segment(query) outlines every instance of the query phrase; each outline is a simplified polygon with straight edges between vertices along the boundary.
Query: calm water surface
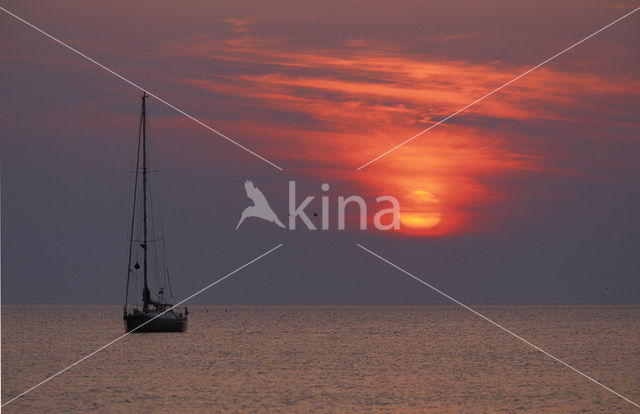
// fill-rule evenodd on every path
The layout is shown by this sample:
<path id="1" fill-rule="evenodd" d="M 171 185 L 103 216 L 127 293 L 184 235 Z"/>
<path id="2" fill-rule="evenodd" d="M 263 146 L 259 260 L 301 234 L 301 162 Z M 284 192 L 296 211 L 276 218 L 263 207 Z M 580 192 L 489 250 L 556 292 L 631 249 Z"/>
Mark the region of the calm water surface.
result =
<path id="1" fill-rule="evenodd" d="M 8 413 L 39 412 L 328 412 L 452 412 L 457 413 L 536 412 L 636 412 L 640 410 L 463 309 L 455 307 L 191 307 L 189 332 L 183 333 L 133 334 L 2 409 Z M 640 402 L 640 306 L 553 306 L 545 307 L 477 307 L 483 313 L 632 400 Z M 2 402 L 11 398 L 123 333 L 120 306 L 36 306 L 2 305 Z"/>

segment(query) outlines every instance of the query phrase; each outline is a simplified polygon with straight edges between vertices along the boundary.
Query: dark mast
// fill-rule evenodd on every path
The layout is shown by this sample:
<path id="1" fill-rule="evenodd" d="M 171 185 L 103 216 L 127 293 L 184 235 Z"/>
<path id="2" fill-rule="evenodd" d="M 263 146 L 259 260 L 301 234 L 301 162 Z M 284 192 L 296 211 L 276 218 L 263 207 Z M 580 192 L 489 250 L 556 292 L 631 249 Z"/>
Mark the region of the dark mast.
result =
<path id="1" fill-rule="evenodd" d="M 147 175 L 146 126 L 146 98 L 149 96 L 144 92 L 142 98 L 142 103 L 138 141 L 138 149 L 135 175 L 142 173 L 142 186 L 143 204 L 142 208 L 143 228 L 143 239 L 140 245 L 143 250 L 143 271 L 144 277 L 143 300 L 143 308 L 144 312 L 148 311 L 149 305 L 154 303 L 151 299 L 148 284 L 148 274 L 147 251 L 148 238 L 147 217 Z M 131 261 L 133 250 L 134 235 L 136 211 L 136 204 L 138 180 L 136 178 L 135 182 L 133 200 L 133 210 L 131 226 L 127 280 L 125 296 L 124 314 L 127 315 L 128 297 L 130 276 L 132 271 L 131 266 Z M 140 151 L 142 148 L 142 169 L 140 169 Z M 135 269 L 140 268 L 136 262 Z"/>
<path id="2" fill-rule="evenodd" d="M 144 92 L 142 99 L 141 125 L 142 131 L 142 179 L 143 201 L 142 217 L 143 219 L 143 242 L 141 246 L 143 249 L 143 273 L 144 277 L 143 300 L 143 311 L 148 313 L 148 307 L 151 302 L 150 293 L 148 286 L 148 276 L 147 249 L 148 238 L 147 221 L 147 162 L 146 139 L 146 92 Z"/>

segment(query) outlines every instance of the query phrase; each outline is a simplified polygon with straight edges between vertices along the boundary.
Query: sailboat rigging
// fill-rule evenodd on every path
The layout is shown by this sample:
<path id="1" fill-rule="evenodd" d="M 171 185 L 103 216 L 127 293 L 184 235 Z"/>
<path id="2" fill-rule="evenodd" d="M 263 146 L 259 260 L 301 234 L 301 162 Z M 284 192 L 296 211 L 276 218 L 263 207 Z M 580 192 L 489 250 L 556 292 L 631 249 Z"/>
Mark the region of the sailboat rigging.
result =
<path id="1" fill-rule="evenodd" d="M 138 141 L 133 200 L 133 209 L 130 229 L 127 279 L 123 315 L 126 332 L 186 332 L 188 321 L 188 310 L 175 307 L 167 301 L 165 288 L 169 288 L 168 297 L 172 297 L 169 275 L 166 265 L 166 256 L 161 217 L 156 216 L 153 211 L 150 181 L 150 173 L 158 172 L 150 168 L 147 129 L 148 124 L 146 102 L 148 95 L 144 92 L 142 98 L 142 104 L 138 134 Z M 128 299 L 131 293 L 142 299 L 142 304 L 131 304 Z M 155 276 L 154 286 L 157 290 L 157 298 L 153 298 L 151 276 Z M 158 238 L 158 226 L 160 229 Z"/>

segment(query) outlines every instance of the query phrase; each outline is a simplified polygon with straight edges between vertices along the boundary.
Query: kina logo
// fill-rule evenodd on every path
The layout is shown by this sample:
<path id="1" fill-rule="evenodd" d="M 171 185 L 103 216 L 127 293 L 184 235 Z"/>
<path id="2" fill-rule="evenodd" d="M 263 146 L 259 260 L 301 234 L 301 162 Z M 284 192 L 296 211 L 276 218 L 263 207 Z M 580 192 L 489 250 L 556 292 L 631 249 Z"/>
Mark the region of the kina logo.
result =
<path id="1" fill-rule="evenodd" d="M 296 230 L 296 222 L 298 218 L 304 223 L 309 230 L 317 230 L 316 226 L 304 210 L 314 201 L 315 196 L 308 196 L 297 206 L 296 201 L 296 181 L 289 181 L 289 196 L 288 227 L 282 223 L 262 192 L 250 179 L 244 182 L 246 194 L 253 204 L 245 208 L 236 227 L 237 230 L 247 218 L 258 218 L 273 223 L 282 228 Z M 398 200 L 392 196 L 380 196 L 375 199 L 377 204 L 388 203 L 389 207 L 379 209 L 373 217 L 374 227 L 379 230 L 398 230 L 400 226 L 400 206 Z M 353 203 L 358 209 L 358 214 L 353 217 L 359 220 L 361 230 L 366 230 L 368 221 L 367 204 L 364 198 L 356 195 L 346 197 L 342 196 L 337 197 L 337 206 L 338 210 L 337 225 L 338 230 L 345 230 L 346 214 L 346 206 Z M 321 197 L 320 217 L 322 230 L 329 230 L 330 218 L 330 198 L 327 194 Z M 323 183 L 320 188 L 324 192 L 328 192 L 330 188 L 329 184 Z M 314 211 L 313 216 L 319 216 Z"/>

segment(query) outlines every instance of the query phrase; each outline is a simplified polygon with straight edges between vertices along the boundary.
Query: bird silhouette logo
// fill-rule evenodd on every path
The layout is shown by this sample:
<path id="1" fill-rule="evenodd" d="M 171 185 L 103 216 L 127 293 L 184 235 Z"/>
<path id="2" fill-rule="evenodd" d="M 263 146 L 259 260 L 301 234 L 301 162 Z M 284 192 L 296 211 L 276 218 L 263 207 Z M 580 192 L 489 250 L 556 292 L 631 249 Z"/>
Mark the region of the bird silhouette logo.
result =
<path id="1" fill-rule="evenodd" d="M 261 191 L 248 179 L 244 184 L 246 192 L 248 198 L 252 200 L 253 204 L 245 208 L 236 227 L 237 230 L 245 219 L 251 217 L 257 217 L 267 221 L 272 222 L 283 228 L 285 227 L 271 208 L 267 200 Z"/>

